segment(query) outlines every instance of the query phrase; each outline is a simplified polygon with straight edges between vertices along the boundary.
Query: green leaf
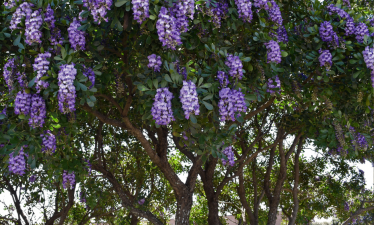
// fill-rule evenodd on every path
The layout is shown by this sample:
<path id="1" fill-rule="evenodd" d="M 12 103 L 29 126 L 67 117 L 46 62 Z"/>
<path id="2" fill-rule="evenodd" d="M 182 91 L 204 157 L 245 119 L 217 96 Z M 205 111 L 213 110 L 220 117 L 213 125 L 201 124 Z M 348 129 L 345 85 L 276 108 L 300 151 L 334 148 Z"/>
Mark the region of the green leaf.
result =
<path id="1" fill-rule="evenodd" d="M 249 95 L 245 95 L 245 99 L 248 100 L 254 101 L 258 99 L 257 98 L 255 94 L 247 94 Z"/>
<path id="2" fill-rule="evenodd" d="M 31 88 L 35 83 L 35 81 L 37 77 L 35 77 L 29 82 L 28 87 Z"/>
<path id="3" fill-rule="evenodd" d="M 49 78 L 48 76 L 45 76 L 41 78 L 41 80 L 45 80 Z"/>
<path id="4" fill-rule="evenodd" d="M 203 81 L 203 80 L 202 76 L 199 80 L 198 85 L 199 87 Z"/>
<path id="5" fill-rule="evenodd" d="M 192 123 L 196 124 L 197 122 L 197 120 L 195 116 L 196 115 L 190 114 L 190 119 Z"/>
<path id="6" fill-rule="evenodd" d="M 206 83 L 202 85 L 201 88 L 209 88 L 213 85 L 210 83 Z"/>
<path id="7" fill-rule="evenodd" d="M 13 44 L 16 46 L 20 43 L 21 37 L 21 35 L 20 35 L 14 40 Z"/>
<path id="8" fill-rule="evenodd" d="M 91 92 L 97 92 L 97 89 L 94 87 L 89 90 Z"/>
<path id="9" fill-rule="evenodd" d="M 87 91 L 88 88 L 83 84 L 79 82 L 78 83 L 78 84 L 83 91 Z"/>
<path id="10" fill-rule="evenodd" d="M 208 110 L 213 110 L 213 106 L 209 103 L 205 101 L 202 101 L 205 106 Z"/>
<path id="11" fill-rule="evenodd" d="M 286 51 L 282 51 L 281 53 L 282 57 L 284 57 L 288 56 L 288 53 Z"/>
<path id="12" fill-rule="evenodd" d="M 212 98 L 213 96 L 213 94 L 211 94 L 207 95 L 207 96 L 202 99 L 204 100 L 208 100 Z"/>
<path id="13" fill-rule="evenodd" d="M 0 114 L 0 120 L 1 120 L 7 117 L 5 116 L 7 115 L 2 114 Z"/>
<path id="14" fill-rule="evenodd" d="M 155 15 L 151 15 L 148 17 L 152 20 L 155 20 L 156 18 L 156 16 Z"/>
<path id="15" fill-rule="evenodd" d="M 172 83 L 173 82 L 168 74 L 166 74 L 164 78 L 165 78 L 166 81 Z"/>
<path id="16" fill-rule="evenodd" d="M 94 70 L 98 70 L 102 68 L 102 64 L 100 64 L 96 65 L 93 69 Z"/>
<path id="17" fill-rule="evenodd" d="M 137 86 L 140 91 L 145 91 L 150 90 L 150 89 L 146 87 L 142 84 L 140 84 Z"/>
<path id="18" fill-rule="evenodd" d="M 360 71 L 357 72 L 353 74 L 353 78 L 357 78 L 360 73 L 362 72 Z"/>
<path id="19" fill-rule="evenodd" d="M 94 71 L 95 75 L 98 75 L 99 76 L 103 74 L 99 71 Z"/>
<path id="20" fill-rule="evenodd" d="M 117 1 L 115 4 L 116 7 L 120 7 L 125 4 L 128 0 L 119 0 L 121 1 Z"/>
<path id="21" fill-rule="evenodd" d="M 154 79 L 153 82 L 154 87 L 157 89 L 158 87 L 158 80 L 156 79 Z"/>
<path id="22" fill-rule="evenodd" d="M 241 60 L 244 62 L 249 62 L 251 59 L 251 57 L 246 57 Z"/>
<path id="23" fill-rule="evenodd" d="M 57 129 L 61 128 L 61 125 L 59 124 L 52 124 L 53 127 Z"/>
<path id="24" fill-rule="evenodd" d="M 25 115 L 21 114 L 17 117 L 22 120 L 25 119 Z"/>

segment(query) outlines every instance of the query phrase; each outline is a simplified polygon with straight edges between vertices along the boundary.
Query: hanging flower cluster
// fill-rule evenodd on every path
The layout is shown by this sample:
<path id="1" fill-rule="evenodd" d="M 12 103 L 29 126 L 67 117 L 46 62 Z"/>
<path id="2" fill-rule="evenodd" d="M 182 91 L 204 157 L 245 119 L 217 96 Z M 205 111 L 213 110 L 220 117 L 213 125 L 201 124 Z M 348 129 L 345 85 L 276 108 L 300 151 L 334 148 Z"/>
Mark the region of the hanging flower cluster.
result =
<path id="1" fill-rule="evenodd" d="M 44 89 L 48 88 L 49 84 L 48 82 L 41 79 L 44 76 L 48 76 L 47 74 L 47 70 L 48 72 L 50 62 L 46 59 L 48 59 L 51 57 L 51 53 L 47 52 L 43 53 L 41 53 L 37 56 L 33 65 L 33 68 L 34 70 L 37 74 L 35 81 L 36 87 L 38 93 L 40 92 L 43 87 Z"/>
<path id="2" fill-rule="evenodd" d="M 3 68 L 3 76 L 6 84 L 7 84 L 9 92 L 11 92 L 12 91 L 14 87 L 13 88 L 14 82 L 14 75 L 16 67 L 15 62 L 15 58 L 11 58 L 13 59 L 9 59 L 5 64 Z"/>
<path id="3" fill-rule="evenodd" d="M 340 146 L 340 147 L 344 147 L 346 145 L 344 136 L 343 131 L 339 123 L 335 121 L 332 122 L 335 130 L 335 134 L 336 138 L 337 139 Z"/>
<path id="4" fill-rule="evenodd" d="M 149 64 L 148 63 L 148 68 L 154 68 L 152 69 L 156 72 L 160 72 L 162 63 L 161 58 L 162 57 L 155 55 L 157 54 L 152 54 L 148 56 Z"/>
<path id="5" fill-rule="evenodd" d="M 270 32 L 269 31 L 269 36 L 274 37 L 278 38 L 277 39 L 277 42 L 281 42 L 286 43 L 288 42 L 288 36 L 287 31 L 285 27 L 286 26 L 281 26 L 283 27 L 280 27 L 274 31 L 274 30 Z"/>
<path id="6" fill-rule="evenodd" d="M 272 40 L 271 40 L 267 43 L 265 43 L 266 49 L 267 47 L 267 63 L 271 63 L 272 62 L 277 63 L 277 64 L 281 62 L 281 53 L 279 45 L 276 41 Z"/>
<path id="7" fill-rule="evenodd" d="M 14 0 L 7 0 L 4 2 L 4 6 L 8 9 L 12 8 L 16 6 L 16 1 Z"/>
<path id="8" fill-rule="evenodd" d="M 350 1 L 348 0 L 342 0 L 343 4 L 344 5 L 348 7 L 349 8 L 351 8 Z"/>
<path id="9" fill-rule="evenodd" d="M 20 73 L 22 72 L 17 72 L 16 74 L 16 78 L 20 87 L 23 89 L 27 87 L 28 83 L 27 82 L 27 78 L 25 73 L 24 72 Z"/>
<path id="10" fill-rule="evenodd" d="M 58 92 L 59 110 L 64 114 L 69 113 L 75 111 L 75 104 L 76 92 L 75 87 L 73 83 L 75 78 L 77 74 L 77 70 L 74 68 L 75 64 L 73 63 L 70 65 L 62 65 L 60 66 L 60 70 L 58 74 L 58 84 L 59 88 Z"/>
<path id="11" fill-rule="evenodd" d="M 49 130 L 48 130 L 43 133 L 45 134 L 41 134 L 42 140 L 42 147 L 41 151 L 44 153 L 51 155 L 54 153 L 55 153 L 56 147 L 56 139 L 54 134 Z"/>
<path id="12" fill-rule="evenodd" d="M 226 73 L 222 71 L 218 71 L 217 74 L 217 78 L 219 81 L 221 88 L 223 88 L 227 87 L 227 86 L 229 83 L 228 77 Z"/>
<path id="13" fill-rule="evenodd" d="M 240 56 L 231 55 L 233 54 L 228 54 L 226 61 L 225 60 L 225 65 L 227 65 L 230 69 L 229 73 L 231 77 L 236 78 L 237 78 L 240 80 L 242 79 L 243 73 L 243 69 L 242 71 L 243 66 L 241 61 L 239 57 Z"/>
<path id="14" fill-rule="evenodd" d="M 74 50 L 85 50 L 85 35 L 86 35 L 84 31 L 78 30 L 78 29 L 81 25 L 78 19 L 74 17 L 73 22 L 72 22 L 67 30 L 68 30 L 69 41 Z"/>
<path id="15" fill-rule="evenodd" d="M 269 2 L 266 0 L 254 0 L 254 6 L 258 8 L 263 8 L 261 9 L 269 10 L 269 5 L 267 3 Z"/>
<path id="16" fill-rule="evenodd" d="M 367 150 L 368 146 L 368 142 L 366 140 L 365 136 L 360 133 L 356 132 L 354 128 L 354 127 L 351 126 L 349 129 L 349 131 L 353 137 L 353 140 L 351 141 L 353 145 L 354 149 L 363 150 Z"/>
<path id="17" fill-rule="evenodd" d="M 370 36 L 370 34 L 368 28 L 366 24 L 362 22 L 358 23 L 358 24 L 355 29 L 356 39 L 359 43 L 363 43 L 364 39 L 364 37 L 365 35 Z"/>
<path id="18" fill-rule="evenodd" d="M 25 174 L 26 166 L 26 162 L 25 157 L 28 157 L 28 155 L 24 153 L 24 147 L 27 147 L 27 145 L 25 145 L 20 148 L 19 153 L 17 156 L 14 156 L 14 152 L 10 153 L 9 158 L 9 165 L 8 167 L 10 172 L 14 174 L 22 176 Z"/>
<path id="19" fill-rule="evenodd" d="M 158 88 L 155 96 L 153 106 L 151 110 L 151 115 L 152 113 L 153 118 L 156 122 L 156 124 L 161 125 L 168 125 L 170 122 L 175 120 L 173 114 L 173 112 L 171 106 L 171 99 L 173 98 L 173 94 L 170 92 L 168 88 Z"/>
<path id="20" fill-rule="evenodd" d="M 270 0 L 271 6 L 271 7 L 268 12 L 269 14 L 270 20 L 277 24 L 278 25 L 282 25 L 283 21 L 280 9 L 277 3 L 273 0 L 271 2 Z"/>
<path id="21" fill-rule="evenodd" d="M 143 205 L 145 203 L 145 199 L 143 198 L 144 199 L 140 199 L 138 202 L 139 205 Z"/>
<path id="22" fill-rule="evenodd" d="M 188 19 L 187 14 L 188 6 L 188 2 L 184 2 L 180 1 L 176 3 L 175 2 L 172 8 L 170 10 L 171 15 L 175 18 L 175 25 L 177 29 L 180 33 L 187 32 L 188 30 Z"/>
<path id="23" fill-rule="evenodd" d="M 83 71 L 83 75 L 88 78 L 88 79 L 91 83 L 91 86 L 89 88 L 91 89 L 95 84 L 95 74 L 92 68 L 91 68 L 84 66 Z"/>
<path id="24" fill-rule="evenodd" d="M 19 91 L 16 97 L 14 106 L 15 114 L 20 115 L 28 115 L 30 114 L 31 102 L 31 94 L 29 94 L 24 91 Z"/>
<path id="25" fill-rule="evenodd" d="M 182 104 L 182 109 L 184 110 L 184 114 L 186 119 L 189 119 L 190 115 L 190 114 L 199 115 L 200 112 L 199 107 L 198 99 L 196 89 L 196 85 L 191 81 L 183 81 L 183 86 L 181 90 L 180 91 L 180 100 Z"/>
<path id="26" fill-rule="evenodd" d="M 47 24 L 50 29 L 56 28 L 55 27 L 55 23 L 56 21 L 54 16 L 54 12 L 52 8 L 51 9 L 50 5 L 49 3 L 46 9 L 46 11 L 44 15 L 44 20 Z"/>
<path id="27" fill-rule="evenodd" d="M 45 102 L 43 98 L 37 94 L 33 94 L 31 100 L 31 110 L 30 114 L 29 125 L 34 128 L 39 127 L 43 127 L 45 118 L 46 118 L 46 107 Z"/>
<path id="28" fill-rule="evenodd" d="M 239 17 L 240 18 L 245 22 L 251 23 L 250 22 L 252 21 L 253 17 L 252 8 L 251 10 L 252 4 L 250 0 L 235 0 L 235 4 L 237 5 Z"/>
<path id="29" fill-rule="evenodd" d="M 86 201 L 85 194 L 82 192 L 80 192 L 80 202 L 82 203 L 86 203 Z"/>
<path id="30" fill-rule="evenodd" d="M 349 14 L 342 9 L 335 6 L 334 4 L 329 4 L 331 5 L 327 6 L 327 10 L 329 13 L 331 15 L 335 13 L 339 15 L 340 17 L 344 19 L 351 18 Z"/>
<path id="31" fill-rule="evenodd" d="M 101 20 L 108 22 L 108 18 L 105 18 L 106 14 L 108 9 L 109 11 L 112 4 L 112 0 L 83 0 L 83 6 L 86 7 L 90 10 L 94 20 L 96 22 L 99 24 L 101 23 Z M 148 1 L 143 1 L 146 2 L 147 2 L 148 5 Z"/>
<path id="32" fill-rule="evenodd" d="M 25 18 L 25 22 L 29 20 L 31 16 L 32 12 L 32 11 L 31 7 L 35 6 L 31 3 L 25 2 L 23 2 L 16 10 L 13 14 L 11 19 L 9 28 L 12 30 L 18 29 L 22 29 L 17 25 L 22 22 L 20 21 L 24 18 Z"/>
<path id="33" fill-rule="evenodd" d="M 319 31 L 320 36 L 323 42 L 329 42 L 333 41 L 333 34 L 335 34 L 335 31 L 334 33 L 333 28 L 330 22 L 326 21 L 325 21 L 321 23 Z"/>
<path id="34" fill-rule="evenodd" d="M 321 50 L 320 48 L 319 52 L 320 54 L 319 58 L 320 66 L 322 67 L 326 67 L 327 72 L 331 67 L 332 65 L 332 56 L 329 50 Z"/>
<path id="35" fill-rule="evenodd" d="M 354 34 L 355 34 L 355 30 L 356 30 L 355 26 L 354 21 L 352 18 L 348 18 L 346 22 L 345 33 L 346 36 L 350 36 Z"/>
<path id="36" fill-rule="evenodd" d="M 30 175 L 29 182 L 31 183 L 35 182 L 37 178 L 37 176 L 36 175 L 32 175 L 31 177 Z"/>
<path id="37" fill-rule="evenodd" d="M 159 18 L 157 21 L 156 26 L 159 38 L 159 39 L 162 43 L 162 46 L 165 46 L 170 49 L 175 50 L 177 45 L 178 45 L 182 44 L 180 36 L 180 33 L 176 26 L 175 19 L 175 18 L 170 15 L 168 9 L 164 7 L 162 7 L 159 14 Z"/>
<path id="38" fill-rule="evenodd" d="M 213 7 L 205 8 L 205 12 L 204 10 L 203 13 L 206 14 L 211 17 L 211 21 L 210 19 L 209 22 L 213 22 L 215 28 L 220 28 L 222 19 L 225 19 L 227 16 L 229 6 L 226 0 L 220 0 L 216 2 L 216 7 Z M 198 9 L 202 10 L 204 9 L 200 8 Z"/>
<path id="39" fill-rule="evenodd" d="M 271 94 L 272 95 L 274 95 L 276 93 L 280 93 L 281 89 L 281 83 L 277 74 L 275 78 L 276 85 L 273 84 L 274 81 L 270 78 L 268 79 L 267 88 L 267 92 Z"/>
<path id="40" fill-rule="evenodd" d="M 234 154 L 233 151 L 232 146 L 229 146 L 225 148 L 222 153 L 225 154 L 228 159 L 228 161 L 230 165 L 230 166 L 234 166 L 235 162 Z M 226 165 L 227 161 L 223 158 L 220 160 L 222 160 L 222 164 L 225 165 Z"/>
<path id="41" fill-rule="evenodd" d="M 149 1 L 137 0 L 132 0 L 132 2 L 133 8 L 132 8 L 134 16 L 134 19 L 140 24 L 148 18 L 149 18 Z"/>
<path id="42" fill-rule="evenodd" d="M 75 182 L 75 176 L 74 171 L 69 174 L 68 171 L 64 170 L 63 173 L 63 188 L 66 189 L 73 189 Z"/>
<path id="43" fill-rule="evenodd" d="M 40 30 L 41 27 L 43 23 L 43 20 L 41 14 L 41 10 L 36 10 L 31 14 L 30 19 L 25 19 L 25 28 L 26 26 L 25 32 L 26 40 L 25 42 L 30 45 L 34 44 L 32 43 L 36 43 L 40 44 L 41 43 L 42 33 Z"/>
<path id="44" fill-rule="evenodd" d="M 59 44 L 62 45 L 64 40 L 64 37 L 62 37 L 61 32 L 61 30 L 56 27 L 52 30 L 50 37 L 51 46 L 52 45 L 54 45 L 55 46 Z"/>
<path id="45" fill-rule="evenodd" d="M 220 119 L 223 123 L 223 121 L 230 120 L 235 121 L 235 116 L 240 116 L 239 112 L 245 112 L 247 108 L 245 102 L 244 95 L 241 91 L 241 89 L 237 90 L 232 90 L 229 88 L 224 88 L 219 91 L 219 93 L 220 99 L 218 104 L 220 116 Z"/>
<path id="46" fill-rule="evenodd" d="M 373 71 L 374 69 L 374 48 L 370 48 L 369 46 L 366 46 L 365 50 L 362 52 L 367 68 Z"/>
<path id="47" fill-rule="evenodd" d="M 86 166 L 86 170 L 88 171 L 89 175 L 91 174 L 92 170 L 92 165 L 89 160 L 90 159 L 84 159 L 84 160 L 87 165 Z"/>

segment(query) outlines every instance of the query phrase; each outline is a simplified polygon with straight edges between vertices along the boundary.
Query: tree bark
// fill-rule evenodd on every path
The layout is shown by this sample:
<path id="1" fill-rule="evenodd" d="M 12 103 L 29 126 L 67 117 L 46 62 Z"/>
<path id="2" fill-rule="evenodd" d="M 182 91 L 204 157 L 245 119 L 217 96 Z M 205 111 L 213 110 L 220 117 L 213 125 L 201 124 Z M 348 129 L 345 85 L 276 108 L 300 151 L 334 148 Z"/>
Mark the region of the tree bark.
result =
<path id="1" fill-rule="evenodd" d="M 356 218 L 361 214 L 365 212 L 370 210 L 374 210 L 374 206 L 370 206 L 372 207 L 363 208 L 356 210 L 355 213 L 352 214 L 347 220 L 342 223 L 342 225 L 348 225 L 352 220 Z"/>
<path id="2" fill-rule="evenodd" d="M 140 221 L 138 217 L 132 214 L 131 213 L 131 218 L 130 225 L 138 225 L 138 224 Z"/>

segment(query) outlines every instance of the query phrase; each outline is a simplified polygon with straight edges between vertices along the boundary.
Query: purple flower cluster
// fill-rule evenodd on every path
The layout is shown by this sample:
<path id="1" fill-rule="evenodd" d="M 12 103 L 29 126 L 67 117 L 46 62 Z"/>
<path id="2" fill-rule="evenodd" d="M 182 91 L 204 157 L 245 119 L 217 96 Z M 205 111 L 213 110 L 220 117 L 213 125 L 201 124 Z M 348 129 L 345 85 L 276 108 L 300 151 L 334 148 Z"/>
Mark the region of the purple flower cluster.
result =
<path id="1" fill-rule="evenodd" d="M 139 24 L 143 24 L 141 23 L 147 19 L 145 18 L 149 18 L 149 1 L 137 0 L 132 0 L 134 18 Z"/>
<path id="2" fill-rule="evenodd" d="M 31 3 L 25 2 L 23 2 L 16 10 L 13 14 L 11 19 L 9 28 L 12 30 L 19 29 L 18 24 L 21 23 L 22 18 L 24 18 L 25 16 L 26 20 L 24 21 L 28 21 L 30 19 L 32 12 L 32 11 L 31 7 L 35 6 Z"/>
<path id="3" fill-rule="evenodd" d="M 138 202 L 139 205 L 143 205 L 145 203 L 145 199 L 143 198 L 144 199 L 140 199 Z"/>
<path id="4" fill-rule="evenodd" d="M 162 57 L 155 55 L 157 54 L 152 54 L 148 56 L 149 64 L 148 63 L 148 68 L 153 68 L 155 72 L 160 72 L 162 63 L 161 58 Z"/>
<path id="5" fill-rule="evenodd" d="M 236 4 L 238 8 L 239 18 L 241 18 L 244 22 L 248 22 L 249 24 L 252 20 L 253 18 L 253 13 L 251 8 L 252 6 L 252 4 L 250 0 L 235 0 L 235 4 Z"/>
<path id="6" fill-rule="evenodd" d="M 368 28 L 366 24 L 362 22 L 358 23 L 358 24 L 355 29 L 356 38 L 359 43 L 363 43 L 364 39 L 364 37 L 365 35 L 370 36 L 370 34 Z"/>
<path id="7" fill-rule="evenodd" d="M 8 0 L 4 2 L 4 6 L 8 9 L 12 8 L 16 6 L 16 1 L 14 0 Z"/>
<path id="8" fill-rule="evenodd" d="M 319 31 L 320 36 L 323 42 L 329 42 L 333 41 L 333 35 L 335 32 L 334 33 L 333 28 L 330 22 L 326 21 L 325 21 L 321 23 Z"/>
<path id="9" fill-rule="evenodd" d="M 368 148 L 368 144 L 366 140 L 365 136 L 360 133 L 357 133 L 355 137 L 357 146 L 359 149 L 366 150 Z"/>
<path id="10" fill-rule="evenodd" d="M 224 0 L 220 0 L 222 1 L 217 1 L 216 6 L 217 7 L 214 7 L 210 6 L 207 10 L 206 14 L 212 18 L 213 19 L 208 21 L 213 23 L 216 28 L 220 28 L 221 24 L 221 20 L 227 17 L 228 10 L 229 4 Z"/>
<path id="11" fill-rule="evenodd" d="M 320 48 L 319 52 L 320 54 L 319 58 L 320 66 L 322 67 L 326 67 L 326 70 L 329 70 L 331 68 L 332 64 L 332 56 L 329 50 L 321 50 Z"/>
<path id="12" fill-rule="evenodd" d="M 272 62 L 277 63 L 277 64 L 281 62 L 281 53 L 279 45 L 276 41 L 272 40 L 271 40 L 267 43 L 265 43 L 266 49 L 267 47 L 267 63 L 271 63 Z"/>
<path id="13" fill-rule="evenodd" d="M 367 68 L 373 71 L 374 71 L 374 48 L 370 48 L 369 46 L 366 46 L 365 50 L 362 52 Z"/>
<path id="14" fill-rule="evenodd" d="M 41 14 L 41 10 L 36 10 L 31 14 L 30 19 L 25 19 L 25 28 L 26 26 L 25 33 L 26 38 L 25 42 L 30 45 L 31 45 L 34 43 L 42 43 L 41 39 L 42 37 L 42 33 L 40 30 L 41 27 L 43 23 L 42 15 Z"/>
<path id="15" fill-rule="evenodd" d="M 219 91 L 219 93 L 220 99 L 218 104 L 220 116 L 220 120 L 223 121 L 230 120 L 235 121 L 235 115 L 240 116 L 239 112 L 245 112 L 247 109 L 245 102 L 244 95 L 241 91 L 241 89 L 237 90 L 232 90 L 229 88 L 224 88 Z"/>
<path id="16" fill-rule="evenodd" d="M 74 172 L 73 172 L 69 174 L 68 171 L 64 170 L 63 173 L 63 188 L 66 189 L 73 189 L 75 182 L 75 176 Z"/>
<path id="17" fill-rule="evenodd" d="M 48 76 L 47 74 L 47 70 L 48 72 L 50 62 L 46 59 L 48 59 L 51 57 L 51 53 L 47 52 L 45 53 L 41 53 L 37 56 L 33 65 L 33 68 L 34 70 L 37 74 L 35 81 L 36 85 L 36 88 L 39 94 L 42 88 L 48 88 L 49 84 L 48 82 L 41 79 L 44 76 Z"/>
<path id="18" fill-rule="evenodd" d="M 345 211 L 349 211 L 350 207 L 348 202 L 345 202 L 344 209 Z"/>
<path id="19" fill-rule="evenodd" d="M 101 20 L 108 22 L 108 20 L 109 19 L 105 18 L 108 9 L 109 11 L 112 4 L 112 0 L 83 0 L 83 5 L 88 8 L 91 12 L 92 15 L 95 22 L 101 23 Z M 147 3 L 142 3 L 144 4 L 148 4 L 148 2 L 149 1 L 142 1 Z"/>
<path id="20" fill-rule="evenodd" d="M 182 133 L 182 136 L 184 140 L 188 140 L 188 136 L 187 138 L 186 133 L 184 130 Z"/>
<path id="21" fill-rule="evenodd" d="M 75 87 L 73 83 L 77 73 L 77 70 L 73 67 L 76 65 L 72 64 L 70 65 L 62 65 L 60 66 L 60 70 L 58 74 L 58 83 L 59 87 L 58 94 L 59 107 L 60 111 L 64 114 L 69 113 L 75 111 L 75 104 L 76 92 Z"/>
<path id="22" fill-rule="evenodd" d="M 89 160 L 90 159 L 84 159 L 84 160 L 87 165 L 86 166 L 86 170 L 88 171 L 89 175 L 91 174 L 92 170 L 92 165 Z"/>
<path id="23" fill-rule="evenodd" d="M 348 18 L 346 22 L 345 33 L 346 36 L 349 36 L 355 34 L 355 29 L 356 31 L 354 20 L 352 18 Z"/>
<path id="24" fill-rule="evenodd" d="M 156 122 L 156 124 L 161 125 L 168 125 L 170 122 L 175 120 L 174 118 L 172 109 L 171 104 L 171 99 L 173 98 L 173 94 L 170 92 L 168 88 L 158 88 L 154 100 L 153 106 L 151 110 L 151 115 L 152 113 L 153 118 Z"/>
<path id="25" fill-rule="evenodd" d="M 172 8 L 170 10 L 171 15 L 175 18 L 175 21 L 176 27 L 180 33 L 187 32 L 188 30 L 188 21 L 187 12 L 189 6 L 187 1 L 183 2 L 184 1 L 180 1 L 176 3 L 175 2 Z M 194 5 L 193 1 L 192 2 Z M 193 19 L 193 14 L 192 17 Z"/>
<path id="26" fill-rule="evenodd" d="M 11 92 L 12 91 L 14 87 L 13 88 L 14 80 L 14 75 L 16 67 L 15 62 L 15 58 L 10 58 L 5 64 L 3 70 L 3 76 L 6 84 L 7 84 L 9 92 Z"/>
<path id="27" fill-rule="evenodd" d="M 231 165 L 229 166 L 234 166 L 235 162 L 234 153 L 233 154 L 232 146 L 229 146 L 227 147 L 221 152 L 227 156 L 229 164 Z M 222 160 L 222 164 L 225 165 L 226 165 L 227 161 L 223 158 L 220 160 Z"/>
<path id="28" fill-rule="evenodd" d="M 35 182 L 37 178 L 37 176 L 36 175 L 32 175 L 31 177 L 30 175 L 29 182 L 31 183 Z"/>
<path id="29" fill-rule="evenodd" d="M 29 156 L 28 155 L 24 153 L 24 147 L 27 147 L 27 145 L 20 147 L 19 154 L 16 156 L 14 156 L 14 152 L 10 153 L 9 158 L 9 164 L 8 169 L 9 167 L 9 172 L 22 176 L 25 174 L 26 166 L 26 162 L 25 157 Z"/>
<path id="30" fill-rule="evenodd" d="M 331 5 L 327 6 L 327 10 L 331 16 L 333 13 L 337 13 L 340 17 L 344 19 L 351 18 L 349 14 L 342 9 L 339 8 L 334 5 L 335 4 L 329 4 Z"/>
<path id="31" fill-rule="evenodd" d="M 53 155 L 51 154 L 55 153 L 56 147 L 56 139 L 54 134 L 49 130 L 48 130 L 43 133 L 45 134 L 41 134 L 42 140 L 42 147 L 41 151 L 50 155 Z"/>
<path id="32" fill-rule="evenodd" d="M 271 6 L 271 7 L 268 12 L 269 14 L 270 20 L 277 24 L 278 26 L 282 25 L 283 21 L 280 9 L 277 3 L 273 0 L 271 2 L 270 0 Z"/>
<path id="33" fill-rule="evenodd" d="M 270 78 L 268 79 L 267 88 L 267 92 L 271 94 L 272 95 L 274 95 L 276 93 L 280 93 L 281 89 L 281 83 L 279 79 L 278 74 L 275 78 L 276 85 L 273 84 L 274 81 Z"/>
<path id="34" fill-rule="evenodd" d="M 27 82 L 27 78 L 25 73 L 24 72 L 20 73 L 22 72 L 17 72 L 16 75 L 17 80 L 19 85 L 22 89 L 26 88 L 28 84 Z"/>
<path id="35" fill-rule="evenodd" d="M 186 119 L 189 119 L 190 115 L 190 114 L 199 115 L 200 112 L 199 107 L 198 98 L 196 89 L 196 85 L 191 81 L 183 81 L 183 86 L 180 91 L 180 100 L 182 104 L 182 109 L 184 110 L 184 114 Z"/>
<path id="36" fill-rule="evenodd" d="M 29 94 L 24 91 L 19 91 L 16 97 L 14 106 L 15 114 L 19 115 L 21 114 L 25 115 L 29 115 L 30 114 L 31 102 L 31 94 Z"/>
<path id="37" fill-rule="evenodd" d="M 30 114 L 29 125 L 34 128 L 39 127 L 43 127 L 45 118 L 46 118 L 46 107 L 45 102 L 43 98 L 37 94 L 33 94 L 31 100 L 31 107 Z"/>
<path id="38" fill-rule="evenodd" d="M 82 192 L 80 192 L 80 202 L 82 203 L 86 203 L 86 201 L 85 194 Z"/>
<path id="39" fill-rule="evenodd" d="M 84 66 L 83 71 L 83 75 L 88 78 L 88 79 L 91 83 L 91 86 L 89 88 L 91 89 L 95 84 L 95 74 L 92 68 L 91 68 Z"/>
<path id="40" fill-rule="evenodd" d="M 223 88 L 227 87 L 227 86 L 229 83 L 228 77 L 226 73 L 222 71 L 218 71 L 217 74 L 217 79 L 218 79 L 221 86 L 221 88 Z"/>
<path id="41" fill-rule="evenodd" d="M 269 10 L 269 5 L 267 3 L 269 2 L 266 0 L 254 0 L 254 6 L 258 8 L 262 8 L 266 10 Z"/>
<path id="42" fill-rule="evenodd" d="M 73 22 L 72 22 L 67 30 L 68 30 L 69 41 L 74 50 L 85 50 L 85 35 L 86 35 L 84 31 L 78 30 L 78 29 L 81 25 L 78 19 L 74 17 Z"/>
<path id="43" fill-rule="evenodd" d="M 61 36 L 61 30 L 56 27 L 52 30 L 50 37 L 51 46 L 52 45 L 57 46 L 55 45 L 61 44 L 62 46 L 64 39 L 65 38 Z"/>
<path id="44" fill-rule="evenodd" d="M 239 57 L 240 56 L 231 55 L 233 54 L 228 54 L 227 58 L 225 62 L 225 65 L 229 67 L 230 69 L 229 73 L 231 77 L 236 78 L 237 78 L 240 80 L 242 79 L 243 73 L 243 69 L 242 71 L 243 66 L 241 61 Z"/>
<path id="45" fill-rule="evenodd" d="M 277 38 L 277 42 L 281 42 L 286 43 L 288 42 L 288 36 L 286 28 L 283 25 L 281 28 L 280 26 L 277 30 L 269 32 L 269 34 L 271 37 L 275 37 Z"/>
<path id="46" fill-rule="evenodd" d="M 343 0 L 342 3 L 343 1 L 343 5 L 345 5 L 349 8 L 351 8 L 350 1 L 348 0 Z"/>
<path id="47" fill-rule="evenodd" d="M 56 28 L 55 27 L 55 23 L 56 21 L 54 16 L 54 12 L 52 8 L 51 9 L 50 5 L 49 3 L 46 9 L 46 11 L 44 15 L 44 20 L 47 24 L 50 29 Z"/>
<path id="48" fill-rule="evenodd" d="M 162 43 L 162 46 L 166 46 L 168 48 L 175 50 L 177 45 L 178 45 L 182 44 L 180 36 L 180 33 L 176 26 L 175 19 L 173 16 L 169 15 L 169 12 L 167 8 L 163 7 L 162 7 L 159 14 L 159 18 L 157 21 L 156 26 L 159 38 L 159 39 Z"/>

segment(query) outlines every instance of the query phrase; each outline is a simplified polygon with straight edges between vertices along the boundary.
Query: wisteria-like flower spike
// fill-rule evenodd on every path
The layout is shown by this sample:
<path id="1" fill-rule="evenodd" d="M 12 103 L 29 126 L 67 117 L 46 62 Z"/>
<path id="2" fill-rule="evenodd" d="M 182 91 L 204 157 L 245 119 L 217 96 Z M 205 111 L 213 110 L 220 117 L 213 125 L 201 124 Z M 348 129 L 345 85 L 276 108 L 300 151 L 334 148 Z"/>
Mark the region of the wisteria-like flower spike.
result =
<path id="1" fill-rule="evenodd" d="M 180 100 L 182 104 L 182 109 L 184 110 L 185 118 L 189 120 L 190 114 L 199 115 L 200 112 L 199 107 L 198 99 L 197 95 L 196 86 L 192 81 L 183 81 L 183 86 L 181 90 L 180 91 Z"/>
<path id="2" fill-rule="evenodd" d="M 152 113 L 153 118 L 156 122 L 156 124 L 161 125 L 168 125 L 170 122 L 175 120 L 174 118 L 172 109 L 171 104 L 171 99 L 173 98 L 173 94 L 170 92 L 168 88 L 158 88 L 155 96 L 153 106 L 151 110 L 151 115 Z"/>
<path id="3" fill-rule="evenodd" d="M 148 63 L 148 68 L 154 68 L 152 69 L 156 72 L 160 72 L 162 63 L 161 58 L 162 57 L 155 55 L 157 54 L 152 54 L 148 56 L 149 64 Z"/>
<path id="4" fill-rule="evenodd" d="M 243 73 L 243 69 L 242 71 L 243 66 L 241 61 L 239 57 L 240 56 L 231 55 L 233 54 L 228 54 L 227 58 L 225 62 L 225 63 L 230 69 L 229 73 L 231 77 L 236 78 L 237 78 L 240 80 L 242 79 Z"/>

